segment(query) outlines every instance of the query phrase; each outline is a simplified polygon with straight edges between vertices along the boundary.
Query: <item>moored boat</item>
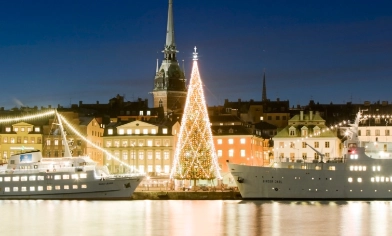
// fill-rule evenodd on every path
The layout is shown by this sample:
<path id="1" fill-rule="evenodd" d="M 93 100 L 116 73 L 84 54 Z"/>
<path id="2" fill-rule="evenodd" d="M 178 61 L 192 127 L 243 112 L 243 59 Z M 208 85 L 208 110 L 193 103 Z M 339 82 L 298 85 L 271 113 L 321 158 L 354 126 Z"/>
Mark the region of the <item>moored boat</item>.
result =
<path id="1" fill-rule="evenodd" d="M 373 158 L 366 155 L 364 147 L 360 147 L 360 143 L 358 139 L 358 126 L 361 119 L 361 112 L 358 113 L 355 121 L 348 130 L 350 134 L 349 138 L 344 143 L 344 149 L 342 158 L 326 160 L 321 159 L 321 162 L 276 162 L 269 166 L 251 166 L 228 163 L 229 168 L 237 183 L 242 198 L 249 199 L 345 199 L 392 199 L 392 158 Z"/>

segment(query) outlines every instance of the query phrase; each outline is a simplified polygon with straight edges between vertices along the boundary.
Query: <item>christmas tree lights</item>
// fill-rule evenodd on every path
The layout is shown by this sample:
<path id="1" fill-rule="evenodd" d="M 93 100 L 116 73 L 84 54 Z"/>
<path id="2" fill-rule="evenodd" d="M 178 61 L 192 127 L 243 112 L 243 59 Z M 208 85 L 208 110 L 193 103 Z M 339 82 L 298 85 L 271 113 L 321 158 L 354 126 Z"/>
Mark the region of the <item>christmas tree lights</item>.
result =
<path id="1" fill-rule="evenodd" d="M 193 55 L 193 67 L 185 105 L 184 113 L 182 118 L 178 141 L 176 147 L 175 155 L 171 174 L 171 178 L 178 179 L 193 179 L 191 180 L 204 179 L 211 180 L 217 178 L 221 178 L 211 130 L 211 125 L 209 119 L 201 81 L 198 68 L 196 46 Z"/>

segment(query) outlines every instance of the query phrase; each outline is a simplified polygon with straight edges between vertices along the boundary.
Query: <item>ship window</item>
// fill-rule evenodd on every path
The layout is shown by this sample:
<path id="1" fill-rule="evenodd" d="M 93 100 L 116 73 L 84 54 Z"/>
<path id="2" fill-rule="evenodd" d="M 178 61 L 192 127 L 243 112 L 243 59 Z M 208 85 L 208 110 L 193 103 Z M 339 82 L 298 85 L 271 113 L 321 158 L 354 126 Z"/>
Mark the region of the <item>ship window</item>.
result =
<path id="1" fill-rule="evenodd" d="M 27 176 L 21 176 L 21 181 L 27 181 Z"/>
<path id="2" fill-rule="evenodd" d="M 52 190 L 52 186 L 47 186 L 46 190 L 47 189 L 48 190 Z"/>
<path id="3" fill-rule="evenodd" d="M 35 191 L 35 186 L 30 186 L 30 191 Z"/>
<path id="4" fill-rule="evenodd" d="M 385 182 L 389 182 L 389 178 L 387 176 L 385 179 Z"/>
<path id="5" fill-rule="evenodd" d="M 371 182 L 374 182 L 375 180 L 375 178 L 373 176 L 371 179 Z"/>
<path id="6" fill-rule="evenodd" d="M 328 170 L 335 170 L 335 166 L 329 166 Z"/>
<path id="7" fill-rule="evenodd" d="M 38 191 L 43 191 L 43 186 L 38 186 Z"/>
<path id="8" fill-rule="evenodd" d="M 69 179 L 69 175 L 63 175 L 63 179 Z"/>
<path id="9" fill-rule="evenodd" d="M 13 187 L 13 192 L 18 192 L 18 190 L 19 192 L 18 187 Z"/>
<path id="10" fill-rule="evenodd" d="M 56 180 L 60 180 L 61 179 L 61 175 L 55 175 L 54 178 Z"/>
<path id="11" fill-rule="evenodd" d="M 68 189 L 67 190 L 69 189 L 69 185 L 64 185 L 64 189 Z"/>
<path id="12" fill-rule="evenodd" d="M 44 176 L 39 176 L 38 175 L 37 180 L 44 180 Z"/>
<path id="13" fill-rule="evenodd" d="M 362 182 L 362 178 L 358 178 L 357 181 L 358 182 Z"/>
<path id="14" fill-rule="evenodd" d="M 4 180 L 5 182 L 9 182 L 11 179 L 11 177 L 5 177 Z"/>
<path id="15" fill-rule="evenodd" d="M 82 186 L 81 184 L 81 188 L 87 188 L 87 185 L 83 184 Z"/>
<path id="16" fill-rule="evenodd" d="M 19 176 L 14 176 L 13 178 L 12 176 L 12 181 L 19 181 Z"/>
<path id="17" fill-rule="evenodd" d="M 56 185 L 55 188 L 55 190 L 60 190 L 62 188 L 58 185 Z"/>
<path id="18" fill-rule="evenodd" d="M 80 174 L 80 178 L 87 178 L 87 174 L 83 173 L 84 174 Z"/>
<path id="19" fill-rule="evenodd" d="M 354 166 L 350 166 L 350 171 L 353 171 L 354 170 Z"/>
<path id="20" fill-rule="evenodd" d="M 21 187 L 21 191 L 24 192 L 28 191 L 27 190 L 27 188 L 25 187 Z"/>
<path id="21" fill-rule="evenodd" d="M 350 182 L 351 183 L 353 179 L 350 177 L 349 179 L 348 177 L 348 182 Z"/>
<path id="22" fill-rule="evenodd" d="M 382 177 L 380 178 L 381 182 L 385 182 L 385 177 Z"/>
<path id="23" fill-rule="evenodd" d="M 74 189 L 78 189 L 78 185 L 73 185 L 72 189 L 73 188 Z"/>
<path id="24" fill-rule="evenodd" d="M 36 176 L 29 176 L 29 181 L 35 181 L 36 180 Z"/>
<path id="25" fill-rule="evenodd" d="M 3 180 L 3 177 L 0 177 L 0 182 L 4 181 Z"/>
<path id="26" fill-rule="evenodd" d="M 78 179 L 78 174 L 72 174 L 72 179 Z"/>
<path id="27" fill-rule="evenodd" d="M 10 188 L 9 187 L 5 187 L 4 191 L 6 192 L 10 192 Z"/>

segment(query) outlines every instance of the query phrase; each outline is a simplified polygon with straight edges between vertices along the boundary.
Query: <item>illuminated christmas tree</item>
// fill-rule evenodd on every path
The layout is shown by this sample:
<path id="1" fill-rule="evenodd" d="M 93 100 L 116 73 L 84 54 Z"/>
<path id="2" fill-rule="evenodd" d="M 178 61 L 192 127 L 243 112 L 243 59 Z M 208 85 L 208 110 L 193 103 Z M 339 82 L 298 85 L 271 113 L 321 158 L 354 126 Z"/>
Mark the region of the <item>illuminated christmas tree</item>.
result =
<path id="1" fill-rule="evenodd" d="M 191 180 L 206 179 L 211 180 L 216 178 L 220 178 L 219 168 L 211 131 L 210 124 L 205 100 L 198 68 L 196 46 L 193 55 L 193 67 L 185 105 L 184 113 L 182 118 L 180 131 L 171 174 L 171 177 L 175 179 L 187 179 Z"/>

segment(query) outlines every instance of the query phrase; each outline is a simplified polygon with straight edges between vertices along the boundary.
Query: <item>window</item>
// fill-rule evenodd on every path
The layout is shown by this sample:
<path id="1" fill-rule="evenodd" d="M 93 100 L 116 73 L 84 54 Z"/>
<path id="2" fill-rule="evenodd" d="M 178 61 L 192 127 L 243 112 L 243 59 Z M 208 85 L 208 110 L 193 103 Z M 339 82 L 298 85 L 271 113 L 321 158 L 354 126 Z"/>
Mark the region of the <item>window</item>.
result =
<path id="1" fill-rule="evenodd" d="M 143 134 L 148 134 L 148 129 L 143 129 Z"/>
<path id="2" fill-rule="evenodd" d="M 147 159 L 152 160 L 153 159 L 152 156 L 153 158 L 152 151 L 147 151 Z M 151 172 L 151 171 L 150 170 L 150 172 Z"/>
<path id="3" fill-rule="evenodd" d="M 378 130 L 375 130 L 375 134 L 376 136 L 380 136 L 380 130 L 376 129 Z"/>
<path id="4" fill-rule="evenodd" d="M 7 132 L 11 132 L 11 128 L 10 127 L 6 127 L 5 131 Z"/>
<path id="5" fill-rule="evenodd" d="M 139 111 L 139 115 L 142 116 L 143 116 L 143 111 Z"/>
<path id="6" fill-rule="evenodd" d="M 151 147 L 152 145 L 153 147 L 153 140 L 147 140 L 147 146 Z"/>
<path id="7" fill-rule="evenodd" d="M 16 127 L 14 127 L 14 132 L 18 132 L 18 128 Z"/>
<path id="8" fill-rule="evenodd" d="M 34 131 L 36 132 L 40 132 L 40 127 L 34 127 Z"/>
<path id="9" fill-rule="evenodd" d="M 217 153 L 218 157 L 222 157 L 222 150 L 217 150 Z"/>
<path id="10" fill-rule="evenodd" d="M 222 139 L 218 139 L 217 142 L 217 144 L 222 144 Z"/>
<path id="11" fill-rule="evenodd" d="M 108 135 L 113 135 L 113 129 L 108 129 Z"/>
<path id="12" fill-rule="evenodd" d="M 35 191 L 35 187 L 34 186 L 30 186 L 30 190 L 29 188 L 30 191 Z"/>
<path id="13" fill-rule="evenodd" d="M 155 158 L 158 160 L 162 159 L 161 158 L 161 154 L 158 150 L 155 154 Z"/>
<path id="14" fill-rule="evenodd" d="M 122 140 L 122 147 L 127 147 L 128 145 L 128 140 Z"/>
<path id="15" fill-rule="evenodd" d="M 268 116 L 267 118 L 268 120 L 272 120 L 272 116 Z"/>
<path id="16" fill-rule="evenodd" d="M 229 151 L 229 157 L 233 157 L 234 155 L 234 151 L 235 150 L 231 149 Z"/>
<path id="17" fill-rule="evenodd" d="M 229 139 L 228 142 L 229 144 L 233 144 L 234 143 L 233 139 Z"/>
<path id="18" fill-rule="evenodd" d="M 141 151 L 139 153 L 139 159 L 142 160 L 144 159 L 144 153 L 145 152 Z"/>
<path id="19" fill-rule="evenodd" d="M 366 130 L 366 136 L 371 136 L 371 131 L 370 130 Z"/>
<path id="20" fill-rule="evenodd" d="M 280 120 L 280 116 L 276 116 L 276 120 Z"/>
<path id="21" fill-rule="evenodd" d="M 245 144 L 245 138 L 241 138 L 240 141 L 241 144 Z"/>
<path id="22" fill-rule="evenodd" d="M 48 186 L 47 185 L 46 190 L 50 190 L 48 191 L 52 190 L 52 186 Z"/>
<path id="23" fill-rule="evenodd" d="M 106 143 L 106 147 L 111 147 L 112 145 L 112 141 L 111 140 L 107 140 Z"/>
<path id="24" fill-rule="evenodd" d="M 151 134 L 156 134 L 156 129 L 151 129 Z"/>
<path id="25" fill-rule="evenodd" d="M 132 129 L 127 129 L 127 133 L 128 135 L 132 134 Z"/>
<path id="26" fill-rule="evenodd" d="M 167 128 L 163 128 L 162 131 L 163 134 L 167 134 L 168 132 Z"/>
<path id="27" fill-rule="evenodd" d="M 390 130 L 385 130 L 385 136 L 389 136 L 390 134 Z"/>
<path id="28" fill-rule="evenodd" d="M 54 141 L 54 145 L 57 146 L 59 145 L 59 140 L 55 139 Z"/>
<path id="29" fill-rule="evenodd" d="M 325 142 L 325 148 L 329 148 L 330 147 L 330 143 L 329 142 Z"/>
<path id="30" fill-rule="evenodd" d="M 164 159 L 167 160 L 169 159 L 169 152 L 168 151 L 164 151 Z"/>
<path id="31" fill-rule="evenodd" d="M 124 129 L 119 129 L 118 132 L 119 135 L 123 135 L 125 133 Z"/>
<path id="32" fill-rule="evenodd" d="M 29 181 L 35 181 L 36 180 L 36 176 L 29 176 Z"/>
<path id="33" fill-rule="evenodd" d="M 135 129 L 135 134 L 140 134 L 140 129 Z"/>
<path id="34" fill-rule="evenodd" d="M 80 176 L 80 178 L 87 178 L 87 174 L 85 173 L 81 173 Z"/>
<path id="35" fill-rule="evenodd" d="M 302 142 L 302 148 L 306 148 L 306 142 Z"/>
<path id="36" fill-rule="evenodd" d="M 246 155 L 245 149 L 244 151 L 243 149 L 239 152 L 241 153 L 241 157 L 245 157 Z"/>
<path id="37" fill-rule="evenodd" d="M 315 148 L 319 148 L 319 142 L 315 142 L 314 144 Z"/>

